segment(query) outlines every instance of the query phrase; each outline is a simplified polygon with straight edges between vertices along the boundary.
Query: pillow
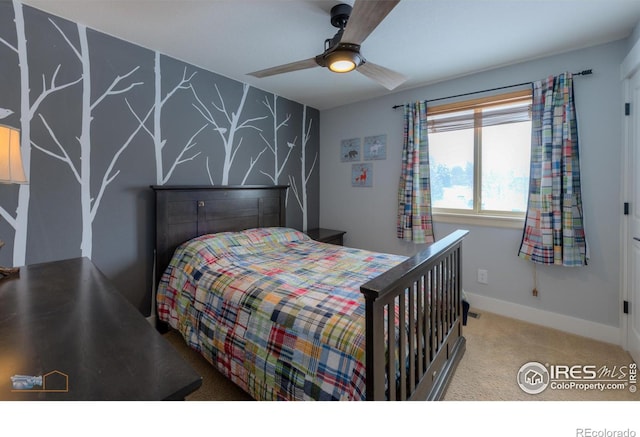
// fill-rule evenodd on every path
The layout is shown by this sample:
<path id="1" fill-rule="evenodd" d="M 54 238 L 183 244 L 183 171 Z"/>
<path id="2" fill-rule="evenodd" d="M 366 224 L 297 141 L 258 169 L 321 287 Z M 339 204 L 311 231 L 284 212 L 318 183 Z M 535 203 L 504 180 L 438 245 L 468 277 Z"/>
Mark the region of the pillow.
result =
<path id="1" fill-rule="evenodd" d="M 239 232 L 242 234 L 249 240 L 250 244 L 271 243 L 285 243 L 308 240 L 311 239 L 307 235 L 300 231 L 291 228 L 281 227 L 269 227 L 265 228 L 255 228 Z"/>
<path id="2" fill-rule="evenodd" d="M 198 246 L 205 245 L 210 252 L 215 253 L 223 253 L 234 247 L 245 247 L 250 245 L 288 243 L 298 241 L 310 240 L 310 237 L 300 231 L 291 228 L 281 227 L 267 227 L 263 228 L 255 228 L 234 232 L 223 232 L 203 235 L 184 243 L 184 246 Z"/>

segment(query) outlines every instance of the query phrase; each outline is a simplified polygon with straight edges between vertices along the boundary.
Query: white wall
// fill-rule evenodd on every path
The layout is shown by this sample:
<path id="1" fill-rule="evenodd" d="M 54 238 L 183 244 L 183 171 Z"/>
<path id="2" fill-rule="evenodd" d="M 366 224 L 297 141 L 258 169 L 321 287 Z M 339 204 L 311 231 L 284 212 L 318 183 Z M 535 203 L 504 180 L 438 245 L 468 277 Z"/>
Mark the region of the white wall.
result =
<path id="1" fill-rule="evenodd" d="M 627 51 L 631 51 L 640 38 L 640 22 L 638 22 L 633 29 L 632 32 L 627 39 Z"/>
<path id="2" fill-rule="evenodd" d="M 402 145 L 402 110 L 392 110 L 393 105 L 415 100 L 431 99 L 535 80 L 566 71 L 576 72 L 592 67 L 593 75 L 575 77 L 575 97 L 577 108 L 582 174 L 582 189 L 587 238 L 592 258 L 588 266 L 579 268 L 537 266 L 539 297 L 532 297 L 533 264 L 517 257 L 522 230 L 514 229 L 435 223 L 436 238 L 442 237 L 457 228 L 469 229 L 470 233 L 463 245 L 463 286 L 470 295 L 472 305 L 560 328 L 572 332 L 617 343 L 619 339 L 620 293 L 620 217 L 622 206 L 620 179 L 622 142 L 622 91 L 620 79 L 620 64 L 627 52 L 627 41 L 616 42 L 502 68 L 321 112 L 320 151 L 320 226 L 345 230 L 345 245 L 386 252 L 410 255 L 422 248 L 396 239 L 396 201 Z M 373 162 L 373 188 L 351 188 L 351 163 L 340 162 L 340 141 L 344 139 L 387 134 L 387 160 Z M 476 275 L 479 268 L 489 270 L 489 285 L 478 284 Z"/>

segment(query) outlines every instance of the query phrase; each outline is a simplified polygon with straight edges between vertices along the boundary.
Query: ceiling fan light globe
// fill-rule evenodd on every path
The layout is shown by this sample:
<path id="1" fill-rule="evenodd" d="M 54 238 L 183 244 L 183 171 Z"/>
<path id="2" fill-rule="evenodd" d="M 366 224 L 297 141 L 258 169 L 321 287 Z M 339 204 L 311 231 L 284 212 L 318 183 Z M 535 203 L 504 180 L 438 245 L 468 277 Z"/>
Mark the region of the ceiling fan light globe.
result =
<path id="1" fill-rule="evenodd" d="M 330 70 L 337 73 L 344 73 L 349 72 L 355 69 L 357 65 L 353 61 L 349 60 L 337 60 L 330 64 L 329 67 Z"/>
<path id="2" fill-rule="evenodd" d="M 331 71 L 339 73 L 344 73 L 352 71 L 355 69 L 361 64 L 362 60 L 360 56 L 357 52 L 350 50 L 338 50 L 328 54 L 326 59 L 327 63 L 327 66 Z"/>

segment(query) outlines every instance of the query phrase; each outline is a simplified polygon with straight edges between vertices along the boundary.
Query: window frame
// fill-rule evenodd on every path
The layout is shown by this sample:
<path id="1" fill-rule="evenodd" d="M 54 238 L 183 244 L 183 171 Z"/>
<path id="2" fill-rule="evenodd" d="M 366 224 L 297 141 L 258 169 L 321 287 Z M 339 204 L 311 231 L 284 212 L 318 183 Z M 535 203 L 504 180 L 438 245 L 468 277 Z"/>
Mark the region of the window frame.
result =
<path id="1" fill-rule="evenodd" d="M 506 93 L 434 106 L 429 108 L 427 117 L 468 110 L 474 110 L 474 143 L 473 147 L 474 167 L 473 208 L 468 210 L 461 209 L 432 207 L 432 215 L 434 220 L 462 224 L 478 224 L 483 225 L 519 228 L 524 221 L 527 211 L 521 212 L 486 210 L 481 210 L 482 200 L 482 137 L 481 133 L 482 127 L 480 122 L 482 115 L 482 109 L 513 103 L 528 102 L 531 106 L 533 97 L 531 88 L 523 90 L 515 91 Z"/>

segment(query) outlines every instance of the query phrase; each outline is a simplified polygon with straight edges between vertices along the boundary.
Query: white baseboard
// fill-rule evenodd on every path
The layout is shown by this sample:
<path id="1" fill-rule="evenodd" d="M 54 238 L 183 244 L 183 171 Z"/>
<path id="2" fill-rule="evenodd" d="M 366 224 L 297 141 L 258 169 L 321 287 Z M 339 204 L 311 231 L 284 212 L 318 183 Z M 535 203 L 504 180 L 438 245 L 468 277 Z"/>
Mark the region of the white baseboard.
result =
<path id="1" fill-rule="evenodd" d="M 621 333 L 620 328 L 614 327 L 569 316 L 538 309 L 464 291 L 472 309 L 483 310 L 500 315 L 578 335 L 613 344 L 621 345 Z"/>

